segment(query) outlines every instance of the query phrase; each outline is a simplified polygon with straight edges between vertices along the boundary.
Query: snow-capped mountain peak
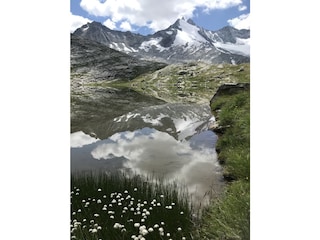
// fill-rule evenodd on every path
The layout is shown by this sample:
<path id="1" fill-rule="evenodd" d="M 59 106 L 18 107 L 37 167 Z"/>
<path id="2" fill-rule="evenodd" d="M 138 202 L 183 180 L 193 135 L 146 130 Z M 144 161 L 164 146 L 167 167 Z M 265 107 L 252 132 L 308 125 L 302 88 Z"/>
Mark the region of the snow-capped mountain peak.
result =
<path id="1" fill-rule="evenodd" d="M 196 26 L 196 25 L 184 20 L 185 19 L 180 19 L 176 22 L 177 24 L 172 28 L 176 28 L 177 30 L 176 36 L 175 40 L 173 44 L 175 46 L 183 46 L 187 44 L 190 45 L 196 45 L 198 46 L 208 41 L 205 38 L 199 34 L 200 28 Z"/>

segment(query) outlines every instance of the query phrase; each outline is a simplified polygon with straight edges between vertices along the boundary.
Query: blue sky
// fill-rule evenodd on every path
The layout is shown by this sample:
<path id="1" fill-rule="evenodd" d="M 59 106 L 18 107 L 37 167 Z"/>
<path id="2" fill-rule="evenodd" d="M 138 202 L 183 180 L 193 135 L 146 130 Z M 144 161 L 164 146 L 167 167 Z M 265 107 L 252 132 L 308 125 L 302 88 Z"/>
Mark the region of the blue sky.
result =
<path id="1" fill-rule="evenodd" d="M 250 0 L 160 0 L 103 0 L 70 0 L 71 24 L 71 32 L 89 21 L 97 21 L 114 30 L 131 31 L 145 35 L 168 27 L 175 22 L 175 20 L 181 17 L 190 18 L 199 26 L 209 30 L 216 30 L 229 25 L 240 29 L 242 28 L 249 29 L 250 13 Z"/>

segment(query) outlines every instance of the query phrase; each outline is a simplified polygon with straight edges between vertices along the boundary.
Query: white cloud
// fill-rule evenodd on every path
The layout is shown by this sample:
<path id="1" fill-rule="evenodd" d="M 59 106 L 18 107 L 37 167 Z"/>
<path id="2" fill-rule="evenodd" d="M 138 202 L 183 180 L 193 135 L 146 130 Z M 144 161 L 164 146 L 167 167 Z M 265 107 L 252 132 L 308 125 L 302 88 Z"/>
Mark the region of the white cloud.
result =
<path id="1" fill-rule="evenodd" d="M 247 6 L 243 5 L 239 5 L 238 8 L 239 11 L 243 11 L 247 9 Z"/>
<path id="2" fill-rule="evenodd" d="M 71 13 L 70 12 L 71 17 L 70 15 L 71 21 L 71 25 L 70 32 L 72 33 L 78 28 L 89 22 L 92 22 L 92 20 L 82 17 L 83 16 L 74 15 Z"/>
<path id="3" fill-rule="evenodd" d="M 132 31 L 132 28 L 129 22 L 127 21 L 125 21 L 121 23 L 120 28 L 125 31 Z"/>
<path id="4" fill-rule="evenodd" d="M 104 25 L 110 29 L 115 29 L 116 27 L 115 21 L 114 23 L 112 20 L 108 19 L 104 22 L 103 21 L 103 25 Z"/>
<path id="5" fill-rule="evenodd" d="M 103 17 L 110 17 L 113 22 L 116 23 L 126 21 L 131 25 L 142 26 L 147 26 L 155 31 L 166 28 L 167 27 L 180 17 L 191 18 L 195 9 L 198 7 L 203 8 L 203 11 L 209 11 L 215 9 L 225 9 L 230 7 L 242 5 L 242 0 L 160 0 L 162 1 L 154 0 L 107 0 L 103 2 L 96 0 L 81 0 L 80 5 L 84 10 L 93 15 Z M 125 28 L 130 26 L 126 23 L 123 23 Z"/>
<path id="6" fill-rule="evenodd" d="M 250 14 L 243 14 L 238 17 L 231 19 L 228 20 L 229 25 L 237 29 L 250 29 Z"/>

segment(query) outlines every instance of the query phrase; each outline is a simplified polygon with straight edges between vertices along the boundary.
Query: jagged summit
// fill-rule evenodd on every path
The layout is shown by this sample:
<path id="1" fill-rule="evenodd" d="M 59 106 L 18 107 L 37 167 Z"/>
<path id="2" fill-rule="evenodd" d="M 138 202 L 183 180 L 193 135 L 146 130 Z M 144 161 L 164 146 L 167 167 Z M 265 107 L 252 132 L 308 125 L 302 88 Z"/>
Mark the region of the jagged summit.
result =
<path id="1" fill-rule="evenodd" d="M 131 55 L 137 57 L 150 60 L 155 60 L 169 63 L 195 61 L 202 61 L 214 63 L 241 63 L 250 61 L 250 30 L 240 30 L 230 27 L 225 27 L 217 31 L 210 31 L 197 26 L 192 19 L 179 18 L 170 26 L 167 29 L 161 30 L 153 34 L 146 36 L 130 32 L 124 32 L 112 30 L 97 22 L 88 23 L 75 31 L 74 35 L 101 43 L 111 48 Z"/>

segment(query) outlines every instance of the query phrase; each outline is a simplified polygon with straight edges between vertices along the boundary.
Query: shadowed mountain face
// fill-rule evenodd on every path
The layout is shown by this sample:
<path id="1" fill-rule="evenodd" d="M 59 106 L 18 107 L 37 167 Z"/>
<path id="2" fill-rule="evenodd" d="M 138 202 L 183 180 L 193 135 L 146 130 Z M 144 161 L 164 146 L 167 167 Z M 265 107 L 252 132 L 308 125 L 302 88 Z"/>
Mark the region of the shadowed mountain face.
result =
<path id="1" fill-rule="evenodd" d="M 141 60 L 110 48 L 100 43 L 72 35 L 71 36 L 71 83 L 73 87 L 82 83 L 94 82 L 102 80 L 112 80 L 117 79 L 126 80 L 130 80 L 143 73 L 150 72 L 163 68 L 167 64 L 142 60 Z"/>
<path id="2" fill-rule="evenodd" d="M 216 31 L 210 31 L 199 27 L 191 20 L 178 19 L 175 23 L 164 30 L 159 31 L 151 35 L 145 36 L 129 32 L 114 31 L 97 22 L 88 23 L 75 31 L 73 35 L 77 36 L 97 42 L 109 47 L 136 57 L 150 60 L 154 60 L 169 63 L 197 61 L 202 61 L 210 63 L 235 63 L 237 64 L 250 61 L 250 30 L 238 30 L 228 26 Z"/>

